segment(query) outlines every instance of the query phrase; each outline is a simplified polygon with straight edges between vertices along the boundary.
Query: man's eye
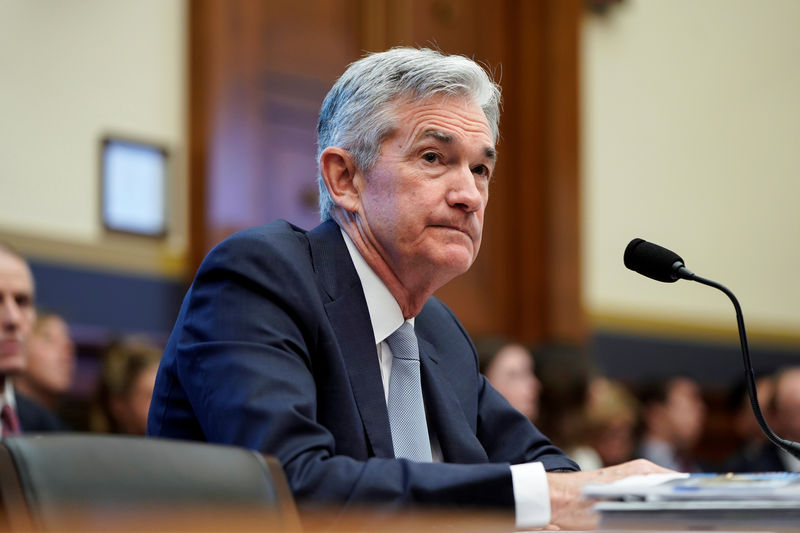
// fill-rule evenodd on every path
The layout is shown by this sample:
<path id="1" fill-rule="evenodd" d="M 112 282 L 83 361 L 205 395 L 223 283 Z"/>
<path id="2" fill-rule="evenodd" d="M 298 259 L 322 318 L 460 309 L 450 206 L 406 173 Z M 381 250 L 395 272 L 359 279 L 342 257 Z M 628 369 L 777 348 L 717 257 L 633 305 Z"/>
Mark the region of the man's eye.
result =
<path id="1" fill-rule="evenodd" d="M 439 156 L 437 153 L 433 152 L 425 152 L 422 157 L 426 162 L 430 163 L 434 163 L 438 161 L 439 160 Z"/>
<path id="2" fill-rule="evenodd" d="M 472 169 L 473 173 L 477 174 L 481 176 L 488 177 L 490 176 L 490 172 L 488 168 L 484 165 L 478 165 Z"/>

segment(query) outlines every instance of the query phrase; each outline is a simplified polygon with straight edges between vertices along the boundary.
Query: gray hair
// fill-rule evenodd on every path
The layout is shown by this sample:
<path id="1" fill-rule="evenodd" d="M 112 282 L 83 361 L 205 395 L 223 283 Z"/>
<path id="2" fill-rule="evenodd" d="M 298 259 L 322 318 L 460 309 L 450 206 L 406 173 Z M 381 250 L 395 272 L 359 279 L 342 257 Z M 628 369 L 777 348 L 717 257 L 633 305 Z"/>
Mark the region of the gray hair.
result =
<path id="1" fill-rule="evenodd" d="M 469 99 L 482 108 L 492 133 L 493 142 L 497 142 L 499 134 L 500 88 L 475 61 L 460 55 L 445 55 L 432 49 L 394 48 L 384 52 L 370 54 L 351 64 L 333 86 L 323 101 L 318 122 L 318 162 L 323 151 L 330 146 L 338 146 L 350 152 L 359 168 L 368 172 L 378 159 L 381 144 L 396 127 L 391 104 L 401 97 L 423 100 L 436 95 L 461 96 Z M 330 219 L 333 202 L 320 173 L 318 178 L 320 218 L 324 221 Z"/>

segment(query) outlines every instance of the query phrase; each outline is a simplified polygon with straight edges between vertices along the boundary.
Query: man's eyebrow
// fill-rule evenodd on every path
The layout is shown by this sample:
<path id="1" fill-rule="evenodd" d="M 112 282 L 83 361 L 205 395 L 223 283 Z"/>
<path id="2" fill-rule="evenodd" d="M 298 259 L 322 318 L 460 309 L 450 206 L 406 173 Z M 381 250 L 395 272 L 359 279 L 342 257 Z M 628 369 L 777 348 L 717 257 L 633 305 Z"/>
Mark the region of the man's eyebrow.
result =
<path id="1" fill-rule="evenodd" d="M 429 129 L 423 131 L 417 138 L 418 141 L 428 137 L 430 137 L 446 144 L 452 144 L 455 139 L 453 135 L 434 129 Z M 489 146 L 485 148 L 484 155 L 489 159 L 496 161 L 497 159 L 497 153 L 494 147 Z"/>
<path id="2" fill-rule="evenodd" d="M 425 138 L 430 137 L 440 141 L 446 144 L 452 144 L 455 140 L 453 135 L 437 130 L 433 129 L 423 130 L 416 140 L 421 140 Z"/>

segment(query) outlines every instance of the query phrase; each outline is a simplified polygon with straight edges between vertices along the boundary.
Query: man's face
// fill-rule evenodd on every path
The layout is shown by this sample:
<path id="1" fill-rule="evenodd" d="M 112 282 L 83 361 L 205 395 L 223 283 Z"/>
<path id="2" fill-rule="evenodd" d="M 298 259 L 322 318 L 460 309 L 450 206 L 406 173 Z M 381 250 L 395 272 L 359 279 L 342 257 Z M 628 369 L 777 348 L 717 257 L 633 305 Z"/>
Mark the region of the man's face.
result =
<path id="1" fill-rule="evenodd" d="M 380 157 L 369 173 L 357 173 L 355 183 L 360 193 L 360 217 L 365 231 L 391 270 L 406 287 L 412 287 L 422 279 L 429 278 L 448 280 L 467 271 L 477 256 L 481 241 L 484 212 L 488 199 L 488 187 L 495 163 L 495 153 L 489 126 L 481 108 L 460 98 L 435 97 L 422 103 L 403 101 L 397 104 L 395 117 L 398 128 L 381 144 Z"/>
<path id="2" fill-rule="evenodd" d="M 781 437 L 791 440 L 796 441 L 800 440 L 800 370 L 787 371 L 780 379 L 776 387 L 775 407 L 776 421 L 776 426 L 781 433 Z"/>
<path id="3" fill-rule="evenodd" d="M 18 257 L 0 249 L 0 375 L 16 374 L 25 369 L 25 344 L 29 337 L 35 317 L 35 312 L 33 302 L 33 279 L 27 264 Z"/>
<path id="4" fill-rule="evenodd" d="M 70 336 L 68 325 L 58 316 L 52 315 L 40 320 L 28 340 L 26 377 L 38 387 L 50 393 L 62 394 L 66 392 L 72 384 L 75 364 L 74 346 Z"/>
<path id="5" fill-rule="evenodd" d="M 674 444 L 682 449 L 687 449 L 694 445 L 701 435 L 703 430 L 706 410 L 699 388 L 694 382 L 684 379 L 678 379 L 671 385 L 666 404 L 667 412 L 673 430 Z"/>
<path id="6" fill-rule="evenodd" d="M 508 401 L 514 407 L 531 420 L 535 419 L 538 413 L 539 396 L 541 386 L 533 370 L 533 361 L 530 353 L 522 346 L 514 344 L 509 344 L 496 353 L 486 372 L 486 377 L 490 382 Z"/>

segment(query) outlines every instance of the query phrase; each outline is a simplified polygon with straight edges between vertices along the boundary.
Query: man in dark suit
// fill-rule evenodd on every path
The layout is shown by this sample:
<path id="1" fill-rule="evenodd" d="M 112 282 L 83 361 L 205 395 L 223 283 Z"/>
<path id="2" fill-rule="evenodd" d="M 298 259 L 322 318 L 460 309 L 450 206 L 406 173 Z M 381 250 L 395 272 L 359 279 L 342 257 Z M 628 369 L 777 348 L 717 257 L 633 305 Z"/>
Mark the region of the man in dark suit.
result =
<path id="1" fill-rule="evenodd" d="M 241 232 L 218 245 L 203 262 L 186 297 L 161 363 L 150 410 L 149 435 L 237 444 L 279 457 L 299 505 L 395 507 L 422 505 L 514 508 L 518 526 L 589 527 L 594 519 L 586 512 L 591 504 L 578 498 L 581 484 L 602 475 L 606 479 L 657 469 L 642 461 L 599 473 L 570 473 L 578 468 L 481 376 L 473 343 L 449 309 L 431 294 L 470 266 L 478 254 L 498 134 L 499 89 L 473 60 L 427 50 L 395 49 L 366 57 L 351 65 L 330 91 L 322 105 L 319 123 L 320 206 L 323 223 L 309 233 L 282 221 Z"/>
<path id="2" fill-rule="evenodd" d="M 28 431 L 34 432 L 59 430 L 65 428 L 58 418 L 43 407 L 14 391 L 13 378 L 24 371 L 26 362 L 25 349 L 32 330 L 36 315 L 34 304 L 34 283 L 32 274 L 25 259 L 5 244 L 0 243 L 0 432 L 5 436 Z"/>

